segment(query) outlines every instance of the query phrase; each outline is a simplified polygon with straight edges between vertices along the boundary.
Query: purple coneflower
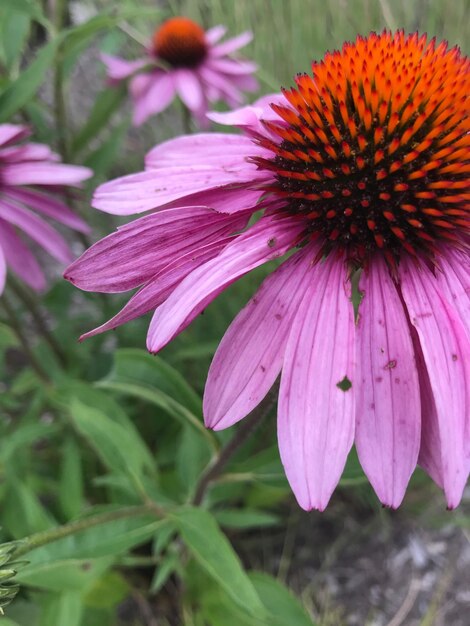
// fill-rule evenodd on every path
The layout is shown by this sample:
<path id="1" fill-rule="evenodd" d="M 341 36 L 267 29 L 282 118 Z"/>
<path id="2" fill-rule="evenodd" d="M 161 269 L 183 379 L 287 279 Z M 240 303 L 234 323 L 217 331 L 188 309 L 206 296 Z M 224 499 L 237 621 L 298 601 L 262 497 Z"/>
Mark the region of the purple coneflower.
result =
<path id="1" fill-rule="evenodd" d="M 209 102 L 223 101 L 232 107 L 240 105 L 243 100 L 242 91 L 256 91 L 259 85 L 253 75 L 258 67 L 252 62 L 230 56 L 236 51 L 250 42 L 252 37 L 251 33 L 245 32 L 234 38 L 218 43 L 227 30 L 223 26 L 217 26 L 205 32 L 198 24 L 185 17 L 175 17 L 164 22 L 155 32 L 146 57 L 133 61 L 129 61 L 103 53 L 102 58 L 107 67 L 108 76 L 113 84 L 131 77 L 130 90 L 134 105 L 133 123 L 138 126 L 150 117 L 166 109 L 177 94 L 199 124 L 203 126 L 207 124 L 206 114 Z"/>
<path id="2" fill-rule="evenodd" d="M 53 257 L 63 264 L 69 263 L 73 257 L 68 245 L 61 235 L 44 220 L 43 216 L 83 233 L 88 232 L 88 226 L 60 200 L 60 193 L 67 186 L 75 186 L 92 175 L 92 171 L 85 167 L 60 163 L 57 155 L 53 153 L 47 145 L 22 141 L 30 135 L 30 131 L 24 125 L 0 124 L 0 294 L 4 289 L 7 266 L 33 289 L 40 291 L 45 287 L 46 283 L 44 275 L 34 255 L 25 242 L 24 235 L 45 250 Z"/>
<path id="3" fill-rule="evenodd" d="M 470 468 L 470 373 L 469 144 L 469 61 L 458 52 L 423 36 L 384 32 L 346 44 L 313 66 L 313 76 L 298 75 L 295 87 L 232 113 L 211 115 L 214 119 L 241 127 L 247 136 L 212 134 L 182 137 L 155 147 L 147 156 L 146 171 L 107 183 L 96 191 L 94 207 L 121 215 L 161 208 L 98 242 L 67 270 L 67 278 L 83 290 L 115 292 L 142 287 L 117 316 L 88 335 L 103 332 L 155 308 L 148 335 L 148 349 L 155 353 L 182 331 L 222 290 L 255 267 L 291 251 L 291 255 L 271 274 L 226 331 L 210 368 L 204 398 L 206 426 L 217 430 L 233 425 L 255 408 L 279 376 L 278 439 L 286 474 L 301 507 L 324 510 L 340 477 L 353 442 L 363 468 L 384 506 L 398 507 L 418 462 L 445 492 L 449 509 L 459 504 Z M 351 276 L 359 276 L 362 300 L 356 317 L 351 300 Z M 254 224 L 239 232 L 256 211 L 262 215 Z"/>

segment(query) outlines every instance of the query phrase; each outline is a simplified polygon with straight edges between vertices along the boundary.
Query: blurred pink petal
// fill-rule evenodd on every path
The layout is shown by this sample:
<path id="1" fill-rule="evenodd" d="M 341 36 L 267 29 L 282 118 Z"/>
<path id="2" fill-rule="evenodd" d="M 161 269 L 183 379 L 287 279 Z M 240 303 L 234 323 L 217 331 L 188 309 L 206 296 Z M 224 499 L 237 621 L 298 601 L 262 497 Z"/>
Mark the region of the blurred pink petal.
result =
<path id="1" fill-rule="evenodd" d="M 7 222 L 0 218 L 0 246 L 3 251 L 7 264 L 11 269 L 19 278 L 33 289 L 37 291 L 43 290 L 46 285 L 45 277 L 34 255 L 16 233 L 13 227 Z"/>
<path id="2" fill-rule="evenodd" d="M 45 278 L 32 253 L 17 233 L 21 231 L 61 263 L 69 263 L 72 255 L 67 242 L 54 228 L 37 215 L 37 211 L 47 217 L 81 232 L 88 232 L 88 226 L 60 200 L 60 192 L 67 186 L 78 186 L 92 175 L 92 171 L 85 167 L 60 163 L 59 157 L 47 145 L 35 143 L 16 143 L 23 140 L 31 133 L 26 126 L 7 124 L 0 124 L 0 246 L 2 253 L 2 258 L 21 279 L 34 289 L 39 290 L 45 288 Z"/>
<path id="3" fill-rule="evenodd" d="M 166 74 L 160 70 L 155 70 L 148 74 L 141 74 L 136 76 L 131 80 L 130 87 L 130 92 L 134 99 L 134 104 L 133 123 L 137 126 L 142 124 L 150 117 L 162 111 L 170 104 L 174 97 L 176 92 L 176 81 L 173 75 Z"/>
<path id="4" fill-rule="evenodd" d="M 133 123 L 138 125 L 167 108 L 177 94 L 193 116 L 197 124 L 201 127 L 207 126 L 206 114 L 208 101 L 222 100 L 230 105 L 242 103 L 243 99 L 242 91 L 255 91 L 259 86 L 253 75 L 257 68 L 256 64 L 229 55 L 251 42 L 251 33 L 244 33 L 223 43 L 216 43 L 222 38 L 226 31 L 225 27 L 217 26 L 204 33 L 200 26 L 185 17 L 176 17 L 166 21 L 155 31 L 151 44 L 145 52 L 148 57 L 131 62 L 117 57 L 102 53 L 101 57 L 106 66 L 108 77 L 112 84 L 130 78 L 130 91 L 134 106 Z"/>

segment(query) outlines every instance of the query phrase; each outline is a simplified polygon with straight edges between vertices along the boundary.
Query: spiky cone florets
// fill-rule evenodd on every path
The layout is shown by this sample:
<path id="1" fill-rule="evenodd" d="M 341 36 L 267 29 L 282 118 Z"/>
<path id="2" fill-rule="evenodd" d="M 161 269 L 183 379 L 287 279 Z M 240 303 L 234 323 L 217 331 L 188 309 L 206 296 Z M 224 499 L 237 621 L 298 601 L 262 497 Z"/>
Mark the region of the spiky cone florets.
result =
<path id="1" fill-rule="evenodd" d="M 341 51 L 329 52 L 321 62 L 313 64 L 313 76 L 297 75 L 295 88 L 283 92 L 289 104 L 271 106 L 282 120 L 263 123 L 273 139 L 259 138 L 260 143 L 274 152 L 273 159 L 253 159 L 259 166 L 274 171 L 276 182 L 268 189 L 286 200 L 289 211 L 306 216 L 310 219 L 309 236 L 323 238 L 325 252 L 337 246 L 346 250 L 349 258 L 362 266 L 375 251 L 381 250 L 390 264 L 394 265 L 402 253 L 434 257 L 440 241 L 465 246 L 470 232 L 469 191 L 470 150 L 469 91 L 470 86 L 469 61 L 456 47 L 448 49 L 446 41 L 437 45 L 434 39 L 428 41 L 426 35 L 405 35 L 402 30 L 394 34 L 385 31 L 344 45 Z"/>

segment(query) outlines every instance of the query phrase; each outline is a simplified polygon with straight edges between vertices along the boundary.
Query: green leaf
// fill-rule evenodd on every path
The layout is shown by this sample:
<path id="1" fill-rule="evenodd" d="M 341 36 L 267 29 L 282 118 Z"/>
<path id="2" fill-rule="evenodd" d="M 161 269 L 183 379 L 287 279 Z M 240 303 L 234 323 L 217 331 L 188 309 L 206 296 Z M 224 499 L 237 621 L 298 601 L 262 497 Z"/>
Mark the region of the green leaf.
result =
<path id="1" fill-rule="evenodd" d="M 109 127 L 109 121 L 113 114 L 118 108 L 126 95 L 126 90 L 123 84 L 122 86 L 110 89 L 104 89 L 97 97 L 86 123 L 80 131 L 74 138 L 72 142 L 72 153 L 75 155 L 85 148 L 91 140 L 96 139 L 97 135 L 106 127 Z"/>
<path id="2" fill-rule="evenodd" d="M 142 516 L 117 519 L 94 526 L 57 540 L 50 544 L 35 549 L 28 553 L 28 560 L 35 563 L 46 563 L 63 559 L 90 559 L 97 557 L 117 556 L 140 544 L 144 543 L 149 540 L 164 522 L 163 520 L 156 520 L 153 516 L 143 515 Z"/>
<path id="3" fill-rule="evenodd" d="M 136 431 L 130 430 L 112 419 L 102 411 L 90 407 L 76 398 L 71 399 L 70 411 L 73 422 L 79 432 L 86 438 L 106 467 L 119 473 L 128 475 L 132 478 L 142 479 L 144 468 L 154 470 L 152 457 L 145 444 L 136 433 Z"/>
<path id="4" fill-rule="evenodd" d="M 47 596 L 45 603 L 43 605 L 43 611 L 41 615 L 41 620 L 39 626 L 80 626 L 82 619 L 83 608 L 81 598 L 81 593 L 76 591 L 66 591 L 62 593 L 58 593 Z"/>
<path id="5" fill-rule="evenodd" d="M 169 577 L 175 572 L 182 568 L 179 556 L 176 554 L 170 554 L 164 557 L 156 568 L 154 576 L 150 586 L 150 593 L 157 594 L 166 583 Z"/>
<path id="6" fill-rule="evenodd" d="M 11 479 L 8 483 L 8 487 L 6 496 L 3 505 L 2 523 L 16 540 L 33 533 L 46 530 L 57 524 L 51 514 L 43 507 L 36 495 L 29 486 L 17 479 Z"/>
<path id="7" fill-rule="evenodd" d="M 62 461 L 60 474 L 59 495 L 59 500 L 62 511 L 68 519 L 76 517 L 82 509 L 84 500 L 83 495 L 83 482 L 81 452 L 76 442 L 72 437 L 68 437 L 65 442 L 62 448 Z"/>
<path id="8" fill-rule="evenodd" d="M 185 507 L 175 511 L 171 515 L 174 519 L 185 543 L 193 555 L 205 570 L 220 586 L 235 603 L 254 616 L 262 617 L 265 611 L 253 585 L 244 571 L 239 559 L 229 542 L 218 526 L 214 518 L 209 512 L 202 509 L 191 507 Z"/>
<path id="9" fill-rule="evenodd" d="M 0 52 L 6 66 L 11 69 L 16 62 L 19 62 L 19 58 L 27 39 L 30 28 L 30 15 L 23 12 L 19 12 L 4 6 L 0 10 Z"/>
<path id="10" fill-rule="evenodd" d="M 87 607 L 100 608 L 105 608 L 114 607 L 125 599 L 129 594 L 131 590 L 130 586 L 121 574 L 117 572 L 112 571 L 106 573 L 94 583 L 87 593 L 84 599 L 84 603 Z"/>
<path id="11" fill-rule="evenodd" d="M 214 516 L 220 525 L 226 528 L 241 529 L 245 529 L 276 526 L 281 523 L 279 516 L 261 510 L 242 508 L 244 509 L 226 509 L 213 512 Z"/>
<path id="12" fill-rule="evenodd" d="M 192 428 L 186 425 L 183 429 L 180 443 L 177 450 L 177 456 L 176 460 L 178 473 L 182 483 L 186 489 L 186 493 L 191 493 L 198 481 L 201 473 L 211 459 L 211 451 L 206 440 L 195 436 Z"/>
<path id="13" fill-rule="evenodd" d="M 19 452 L 27 450 L 36 440 L 47 438 L 61 431 L 59 424 L 41 423 L 34 423 L 26 424 L 22 423 L 16 430 L 8 434 L 8 436 L 4 437 L 0 444 L 0 459 L 3 464 L 7 465 L 12 457 L 13 457 Z"/>
<path id="14" fill-rule="evenodd" d="M 197 433 L 201 436 L 205 438 L 213 451 L 217 449 L 217 443 L 211 432 L 206 429 L 198 417 L 181 404 L 160 390 L 136 383 L 114 382 L 108 379 L 96 383 L 99 388 L 135 397 L 152 404 L 158 407 L 183 424 L 188 425 Z"/>
<path id="15" fill-rule="evenodd" d="M 41 3 L 36 0 L 2 0 L 2 8 L 7 10 L 36 20 L 46 26 L 48 26 L 48 22 L 44 14 L 41 9 Z"/>
<path id="16" fill-rule="evenodd" d="M 105 176 L 120 154 L 120 147 L 128 128 L 128 122 L 126 120 L 116 128 L 112 130 L 108 138 L 101 142 L 98 148 L 87 156 L 83 164 L 93 169 L 95 175 L 94 179 Z"/>
<path id="17" fill-rule="evenodd" d="M 305 611 L 300 602 L 295 597 L 281 582 L 266 574 L 259 572 L 251 572 L 249 577 L 266 608 L 273 617 L 267 622 L 273 626 L 314 626 L 314 623 Z"/>
<path id="18" fill-rule="evenodd" d="M 37 90 L 43 82 L 47 71 L 52 64 L 54 60 L 60 40 L 59 36 L 43 46 L 35 58 L 16 80 L 9 85 L 0 95 L 0 122 L 6 122 L 33 97 Z"/>
<path id="19" fill-rule="evenodd" d="M 90 585 L 92 581 L 101 576 L 112 564 L 114 560 L 113 557 L 102 557 L 98 558 L 85 560 L 81 559 L 70 559 L 39 563 L 32 563 L 26 566 L 17 574 L 16 579 L 21 584 L 53 591 L 78 590 L 84 589 Z"/>
<path id="20" fill-rule="evenodd" d="M 114 357 L 113 369 L 103 381 L 110 382 L 136 383 L 149 388 L 156 388 L 177 401 L 196 415 L 201 415 L 201 399 L 178 371 L 159 357 L 151 355 L 140 349 L 128 348 L 117 350 Z"/>

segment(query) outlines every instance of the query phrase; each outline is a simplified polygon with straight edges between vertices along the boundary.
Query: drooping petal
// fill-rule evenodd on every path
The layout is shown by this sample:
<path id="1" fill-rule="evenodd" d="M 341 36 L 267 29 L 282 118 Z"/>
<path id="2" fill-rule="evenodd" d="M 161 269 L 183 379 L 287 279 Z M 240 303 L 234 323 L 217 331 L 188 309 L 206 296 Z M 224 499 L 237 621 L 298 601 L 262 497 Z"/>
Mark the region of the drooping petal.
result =
<path id="1" fill-rule="evenodd" d="M 436 277 L 442 291 L 451 306 L 455 309 L 467 331 L 468 336 L 470 337 L 470 262 L 468 256 L 456 250 L 449 249 L 439 257 L 439 268 L 436 273 Z"/>
<path id="2" fill-rule="evenodd" d="M 41 162 L 32 161 L 2 165 L 2 183 L 5 185 L 66 185 L 77 186 L 82 182 L 93 175 L 93 171 L 86 167 L 59 163 Z"/>
<path id="3" fill-rule="evenodd" d="M 29 136 L 30 135 L 30 131 L 26 126 L 13 124 L 0 124 L 0 146 L 6 146 L 16 141 L 19 141 Z"/>
<path id="4" fill-rule="evenodd" d="M 346 272 L 343 259 L 334 258 L 332 253 L 325 261 L 318 263 L 313 269 L 309 286 L 293 322 L 285 353 L 279 396 L 278 417 L 278 436 L 281 458 L 290 484 L 301 507 L 307 510 L 314 509 L 324 510 L 339 480 L 354 438 L 354 388 L 359 382 L 354 372 L 354 326 L 353 309 L 346 288 Z"/>
<path id="5" fill-rule="evenodd" d="M 99 241 L 90 248 L 66 270 L 64 276 L 80 289 L 105 293 L 122 292 L 136 287 L 148 281 L 173 260 L 207 243 L 221 239 L 243 227 L 249 217 L 232 217 L 217 213 L 205 207 L 186 207 L 181 209 L 171 209 L 152 214 L 134 221 L 120 228 L 115 232 Z"/>
<path id="6" fill-rule="evenodd" d="M 153 310 L 162 303 L 185 277 L 195 269 L 210 259 L 215 257 L 227 244 L 231 242 L 233 238 L 225 238 L 195 249 L 189 253 L 175 259 L 153 276 L 151 280 L 136 293 L 117 315 L 104 324 L 82 335 L 79 340 L 83 340 L 106 331 L 114 329 Z"/>
<path id="7" fill-rule="evenodd" d="M 68 208 L 64 203 L 48 194 L 44 194 L 36 190 L 30 189 L 17 189 L 12 187 L 8 189 L 6 196 L 12 199 L 20 202 L 40 212 L 44 215 L 79 232 L 86 233 L 90 233 L 90 226 Z"/>
<path id="8" fill-rule="evenodd" d="M 37 291 L 42 291 L 46 285 L 46 281 L 43 273 L 37 261 L 32 253 L 8 223 L 0 218 L 0 245 L 2 249 L 8 265 L 14 273 L 33 289 Z"/>
<path id="9" fill-rule="evenodd" d="M 165 303 L 156 310 L 150 325 L 147 340 L 147 346 L 150 352 L 157 352 L 188 325 L 215 297 L 229 285 L 252 269 L 268 261 L 283 255 L 294 243 L 304 228 L 304 224 L 298 220 L 290 219 L 263 218 L 230 244 L 214 259 L 202 265 L 181 282 Z"/>
<path id="10" fill-rule="evenodd" d="M 208 427 L 217 430 L 231 426 L 252 411 L 266 395 L 280 373 L 286 344 L 292 321 L 310 279 L 312 261 L 317 251 L 309 246 L 291 257 L 266 279 L 253 297 L 230 325 L 217 350 L 208 373 L 203 404 L 205 422 Z"/>
<path id="11" fill-rule="evenodd" d="M 176 90 L 175 82 L 173 74 L 159 70 L 153 70 L 151 73 L 138 75 L 131 79 L 129 87 L 134 104 L 133 123 L 136 126 L 143 124 L 148 118 L 159 113 L 169 106 L 175 96 Z"/>
<path id="12" fill-rule="evenodd" d="M 253 34 L 249 31 L 245 31 L 237 36 L 229 39 L 224 42 L 214 46 L 210 50 L 210 55 L 214 57 L 221 57 L 230 54 L 239 49 L 245 46 L 251 42 L 253 38 Z"/>
<path id="13" fill-rule="evenodd" d="M 213 91 L 207 93 L 211 100 L 218 99 L 229 100 L 234 103 L 234 106 L 240 105 L 243 101 L 243 96 L 234 84 L 233 81 L 227 78 L 221 73 L 215 69 L 212 70 L 211 63 L 206 63 L 198 70 L 200 75 L 205 82 L 210 85 Z"/>
<path id="14" fill-rule="evenodd" d="M 191 111 L 200 111 L 204 104 L 204 95 L 202 86 L 196 75 L 193 71 L 186 69 L 178 69 L 175 73 L 175 80 L 176 88 L 181 99 L 186 106 Z"/>
<path id="15" fill-rule="evenodd" d="M 416 466 L 420 444 L 421 428 L 421 407 L 418 374 L 408 321 L 396 287 L 383 260 L 378 257 L 373 259 L 368 270 L 363 272 L 360 281 L 360 288 L 364 295 L 359 310 L 359 319 L 357 329 L 357 378 L 358 384 L 355 388 L 356 404 L 356 429 L 355 442 L 361 464 L 382 503 L 393 508 L 398 507 L 404 496 L 409 479 Z"/>
<path id="16" fill-rule="evenodd" d="M 443 486 L 449 508 L 455 508 L 460 501 L 470 468 L 470 427 L 469 423 L 470 409 L 470 341 L 463 325 L 458 316 L 441 292 L 439 283 L 433 274 L 425 267 L 416 268 L 409 259 L 403 259 L 399 269 L 403 296 L 409 313 L 410 320 L 417 333 L 425 367 L 429 377 L 430 387 L 436 410 L 435 415 L 423 416 L 423 437 L 426 441 L 423 451 L 431 446 L 435 457 L 438 453 L 441 458 L 441 475 L 440 482 Z M 436 421 L 429 432 L 425 432 L 426 424 L 430 420 Z M 423 455 L 425 467 L 427 461 Z"/>
<path id="17" fill-rule="evenodd" d="M 44 221 L 28 209 L 8 201 L 4 196 L 0 201 L 0 210 L 2 218 L 20 229 L 58 261 L 65 263 L 70 262 L 72 257 L 71 252 L 67 243 L 60 234 Z"/>

